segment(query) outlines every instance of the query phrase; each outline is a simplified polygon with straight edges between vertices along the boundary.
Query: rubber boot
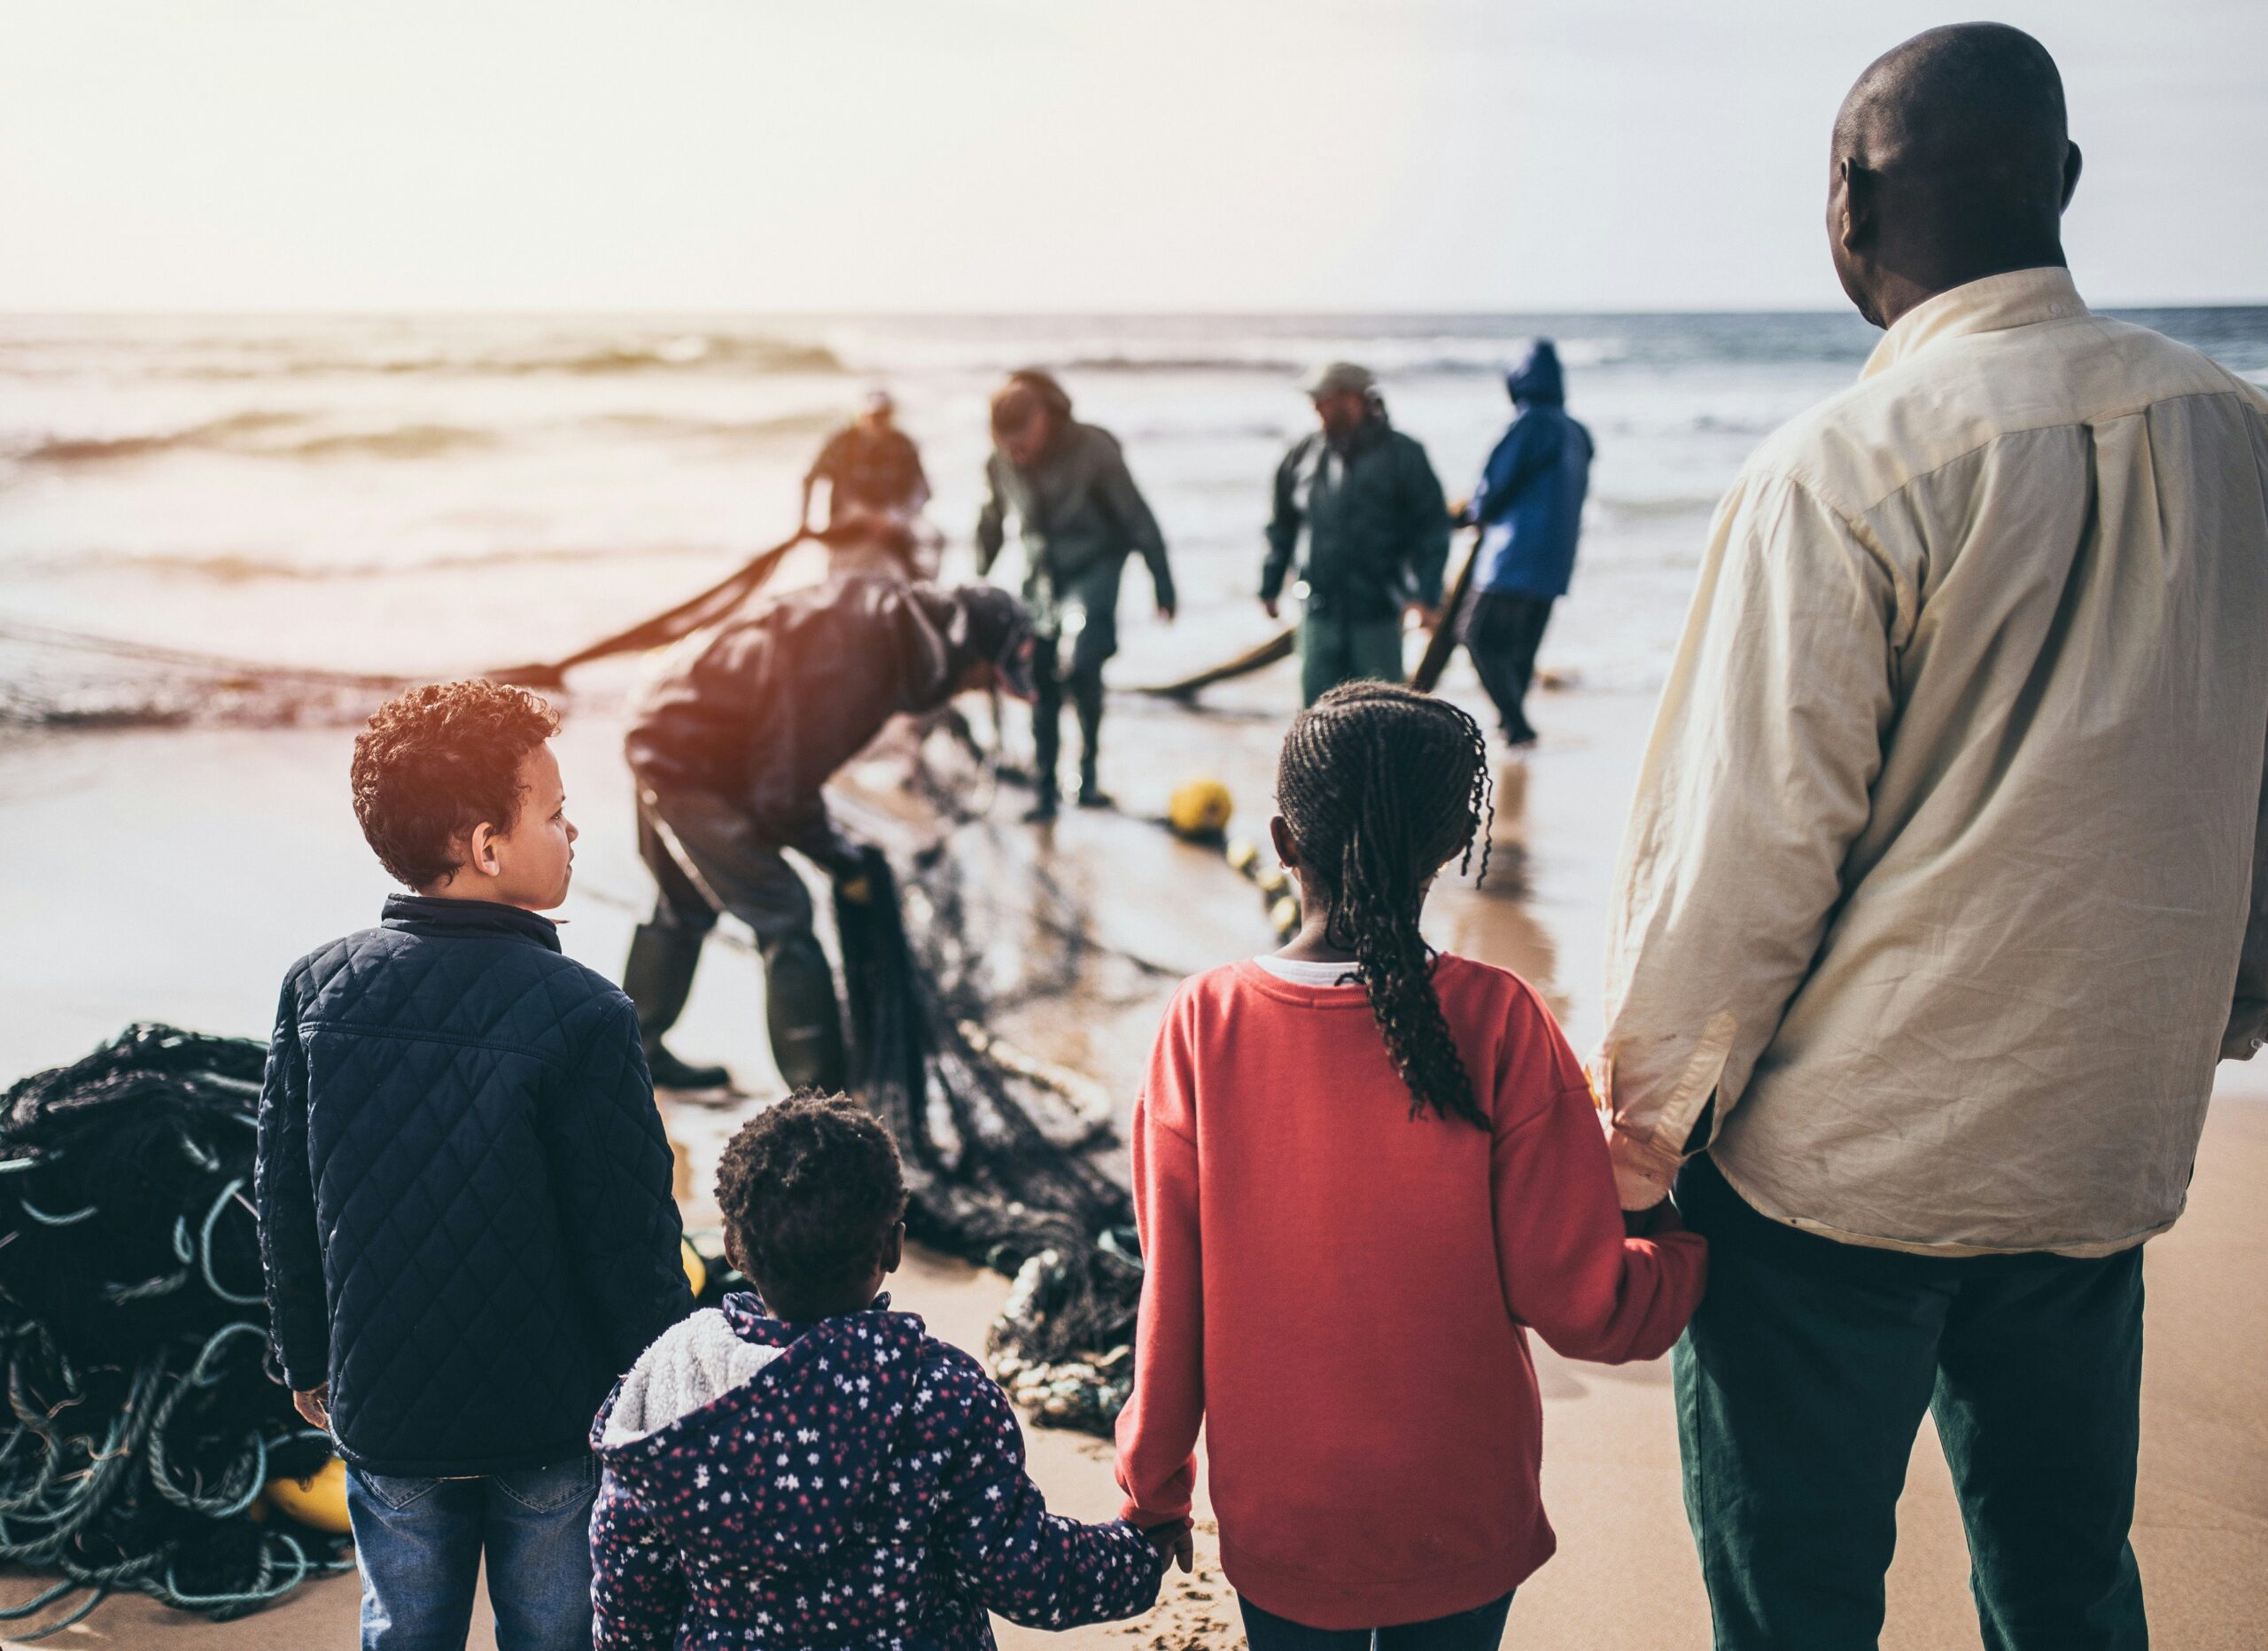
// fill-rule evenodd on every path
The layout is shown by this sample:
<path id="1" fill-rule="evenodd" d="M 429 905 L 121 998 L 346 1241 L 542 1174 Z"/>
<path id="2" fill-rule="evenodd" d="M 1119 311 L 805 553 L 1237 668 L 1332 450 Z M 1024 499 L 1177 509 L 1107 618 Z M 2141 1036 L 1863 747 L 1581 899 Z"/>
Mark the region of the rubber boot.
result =
<path id="1" fill-rule="evenodd" d="M 687 1000 L 705 935 L 703 931 L 648 923 L 636 929 L 623 977 L 623 989 L 633 1002 L 651 1079 L 657 1087 L 687 1089 L 718 1088 L 729 1084 L 729 1071 L 722 1066 L 693 1066 L 664 1048 L 660 1040 L 680 1016 Z"/>
<path id="2" fill-rule="evenodd" d="M 832 1094 L 846 1087 L 848 1074 L 840 1009 L 831 967 L 816 936 L 807 931 L 766 945 L 763 951 L 767 992 L 767 1024 L 776 1063 L 791 1090 L 815 1089 Z"/>
<path id="3" fill-rule="evenodd" d="M 1115 799 L 1102 790 L 1099 780 L 1099 731 L 1103 717 L 1104 686 L 1099 671 L 1075 675 L 1070 686 L 1082 739 L 1078 804 L 1082 808 L 1102 809 L 1113 807 Z"/>
<path id="4" fill-rule="evenodd" d="M 1044 822 L 1056 819 L 1060 800 L 1059 785 L 1060 687 L 1052 678 L 1040 680 L 1032 713 L 1035 760 L 1034 782 L 1035 803 L 1024 817 L 1028 822 Z"/>

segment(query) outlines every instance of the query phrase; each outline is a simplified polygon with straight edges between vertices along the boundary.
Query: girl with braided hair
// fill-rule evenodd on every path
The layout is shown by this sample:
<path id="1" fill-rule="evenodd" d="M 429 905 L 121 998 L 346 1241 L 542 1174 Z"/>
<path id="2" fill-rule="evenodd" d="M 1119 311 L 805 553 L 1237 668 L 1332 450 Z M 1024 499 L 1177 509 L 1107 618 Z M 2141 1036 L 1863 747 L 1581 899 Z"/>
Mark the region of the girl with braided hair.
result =
<path id="1" fill-rule="evenodd" d="M 1617 1363 L 1666 1353 L 1698 1303 L 1706 1249 L 1665 1216 L 1646 1234 L 1627 1231 L 1586 1077 L 1535 992 L 1510 972 L 1428 947 L 1419 924 L 1427 892 L 1445 865 L 1486 864 L 1489 791 L 1486 744 L 1478 724 L 1448 702 L 1379 681 L 1333 689 L 1293 723 L 1279 760 L 1274 843 L 1301 885 L 1306 922 L 1285 948 L 1186 981 L 1166 1012 L 1135 1118 L 1132 1175 L 1146 1264 L 1132 1398 L 1118 1425 L 1118 1473 L 1128 1519 L 1146 1527 L 1188 1515 L 1201 1421 L 1224 1571 L 1237 1590 L 1252 1651 L 1355 1646 L 1374 1632 L 1383 1651 L 1479 1651 L 1499 1643 L 1514 1588 L 1550 1557 L 1555 1540 L 1540 1503 L 1541 1401 L 1526 1337 L 1531 1328 L 1564 1356 Z"/>

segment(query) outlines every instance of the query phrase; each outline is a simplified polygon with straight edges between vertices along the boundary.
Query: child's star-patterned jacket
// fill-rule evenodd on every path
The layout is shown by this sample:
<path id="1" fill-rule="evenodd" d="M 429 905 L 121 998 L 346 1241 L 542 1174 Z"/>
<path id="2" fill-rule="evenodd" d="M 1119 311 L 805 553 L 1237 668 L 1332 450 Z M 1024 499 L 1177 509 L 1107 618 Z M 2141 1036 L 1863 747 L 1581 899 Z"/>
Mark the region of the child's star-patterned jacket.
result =
<path id="1" fill-rule="evenodd" d="M 992 1647 L 988 1610 L 1028 1625 L 1055 1630 L 1135 1615 L 1155 1601 L 1164 1561 L 1132 1524 L 1088 1525 L 1052 1515 L 1025 1470 L 1022 1435 L 1004 1393 L 970 1355 L 929 1337 L 920 1317 L 889 1311 L 886 1296 L 867 1311 L 794 1327 L 768 1317 L 753 1294 L 739 1294 L 677 1326 L 649 1348 L 601 1410 L 592 1437 L 606 1469 L 592 1526 L 597 1651 L 644 1647 L 889 1647 L 898 1651 Z"/>

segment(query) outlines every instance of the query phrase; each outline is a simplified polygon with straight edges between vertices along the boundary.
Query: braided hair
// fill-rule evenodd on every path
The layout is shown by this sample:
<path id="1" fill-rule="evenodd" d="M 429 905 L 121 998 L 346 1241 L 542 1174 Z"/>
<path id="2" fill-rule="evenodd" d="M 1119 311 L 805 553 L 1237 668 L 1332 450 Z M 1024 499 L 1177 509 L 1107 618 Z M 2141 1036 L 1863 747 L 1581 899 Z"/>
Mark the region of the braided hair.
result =
<path id="1" fill-rule="evenodd" d="M 1326 937 L 1348 950 L 1395 1069 L 1411 1093 L 1413 1118 L 1425 1111 L 1484 1126 L 1487 1125 L 1443 1013 L 1430 972 L 1433 954 L 1418 931 L 1424 884 L 1450 859 L 1469 869 L 1477 840 L 1485 878 L 1492 810 L 1485 737 L 1474 719 L 1447 701 L 1391 683 L 1362 680 L 1332 689 L 1293 721 L 1280 754 L 1276 797 L 1312 889 L 1327 902 Z"/>

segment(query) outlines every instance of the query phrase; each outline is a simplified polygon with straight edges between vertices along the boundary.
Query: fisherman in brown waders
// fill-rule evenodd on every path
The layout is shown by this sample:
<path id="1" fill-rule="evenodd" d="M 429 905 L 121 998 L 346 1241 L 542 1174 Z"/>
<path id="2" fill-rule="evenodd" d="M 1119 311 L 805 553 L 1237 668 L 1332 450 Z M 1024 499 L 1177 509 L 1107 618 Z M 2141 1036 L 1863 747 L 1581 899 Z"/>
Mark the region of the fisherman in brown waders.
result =
<path id="1" fill-rule="evenodd" d="M 866 394 L 856 418 L 830 436 L 803 480 L 801 521 L 805 533 L 824 533 L 829 543 L 829 571 L 837 577 L 873 572 L 920 580 L 935 577 L 940 548 L 936 533 L 921 521 L 921 511 L 932 495 L 916 445 L 895 423 L 895 403 L 888 392 L 877 389 Z M 813 493 L 822 482 L 827 487 L 827 519 L 823 528 L 812 525 Z"/>
<path id="2" fill-rule="evenodd" d="M 847 1079 L 844 1039 L 832 967 L 814 932 L 812 895 L 784 853 L 792 850 L 855 897 L 865 859 L 830 820 L 822 788 L 894 715 L 933 712 L 960 692 L 998 688 L 1021 698 L 1031 697 L 1029 624 L 1013 596 L 983 585 L 948 590 L 894 577 L 857 576 L 799 591 L 682 644 L 638 703 L 625 751 L 639 788 L 639 848 L 660 890 L 653 916 L 637 930 L 624 974 L 654 1082 L 662 1088 L 717 1088 L 730 1079 L 724 1067 L 688 1065 L 661 1043 L 687 1003 L 704 938 L 724 912 L 755 931 L 765 971 L 768 1034 L 781 1074 L 790 1088 L 842 1089 Z"/>
<path id="3" fill-rule="evenodd" d="M 1104 706 L 1103 666 L 1117 647 L 1115 613 L 1122 570 L 1128 555 L 1138 552 L 1148 568 L 1161 619 L 1172 620 L 1177 601 L 1161 531 L 1126 466 L 1119 444 L 1106 430 L 1073 420 L 1070 399 L 1051 375 L 1035 370 L 1013 373 L 991 401 L 991 426 L 995 448 L 987 463 L 988 491 L 975 536 L 979 572 L 989 573 L 1006 542 L 1007 519 L 1013 517 L 1027 557 L 1023 592 L 1034 628 L 1036 801 L 1028 819 L 1052 821 L 1059 808 L 1060 719 L 1067 685 L 1082 735 L 1078 803 L 1084 807 L 1109 807 L 1099 779 L 1099 737 Z"/>

